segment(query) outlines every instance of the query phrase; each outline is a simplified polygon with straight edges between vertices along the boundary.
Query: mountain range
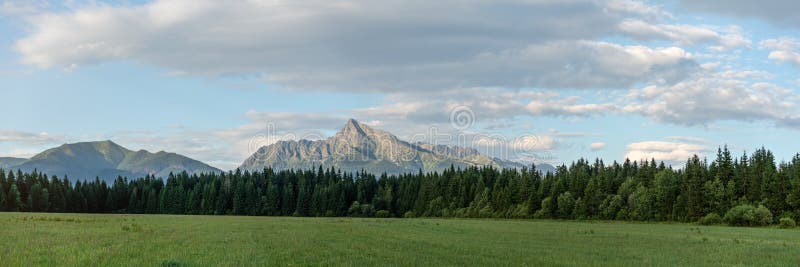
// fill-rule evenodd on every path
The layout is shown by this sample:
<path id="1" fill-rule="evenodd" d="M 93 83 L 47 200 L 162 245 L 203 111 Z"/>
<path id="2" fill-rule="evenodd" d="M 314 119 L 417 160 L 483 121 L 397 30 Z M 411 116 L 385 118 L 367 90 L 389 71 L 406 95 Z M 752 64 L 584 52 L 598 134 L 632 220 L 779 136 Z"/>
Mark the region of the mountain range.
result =
<path id="1" fill-rule="evenodd" d="M 471 148 L 406 142 L 385 131 L 372 128 L 351 118 L 338 133 L 328 139 L 318 140 L 281 141 L 262 147 L 246 160 L 239 168 L 243 170 L 260 170 L 266 167 L 277 169 L 307 169 L 319 166 L 334 166 L 345 171 L 351 172 L 364 170 L 368 172 L 377 174 L 385 172 L 389 174 L 413 173 L 421 170 L 424 172 L 441 171 L 452 166 L 463 168 L 469 166 L 492 166 L 498 168 L 522 168 L 525 164 L 486 156 Z M 546 164 L 538 164 L 537 169 L 547 172 L 556 171 L 553 166 Z"/>
<path id="2" fill-rule="evenodd" d="M 11 158 L 0 158 L 0 167 L 8 169 L 19 169 L 25 171 L 31 171 L 36 170 L 40 172 L 61 177 L 67 176 L 81 180 L 99 177 L 107 181 L 113 180 L 118 176 L 133 178 L 148 175 L 153 175 L 157 177 L 165 177 L 171 172 L 179 172 L 186 171 L 191 174 L 197 173 L 220 172 L 222 171 L 199 161 L 174 153 L 162 152 L 152 153 L 145 150 L 133 151 L 123 147 L 111 141 L 100 141 L 96 142 L 83 142 L 63 145 L 49 149 L 36 155 L 29 159 Z"/>
<path id="3" fill-rule="evenodd" d="M 276 170 L 293 169 L 308 169 L 333 166 L 340 170 L 348 172 L 365 171 L 376 174 L 386 173 L 394 174 L 441 171 L 452 166 L 464 168 L 470 166 L 492 166 L 496 168 L 522 168 L 524 164 L 483 155 L 473 148 L 405 142 L 388 132 L 370 127 L 351 118 L 338 133 L 328 139 L 316 140 L 281 141 L 260 148 L 240 165 L 241 170 L 259 171 L 269 167 Z M 109 182 L 119 176 L 135 178 L 151 175 L 158 177 L 165 177 L 171 172 L 176 173 L 185 171 L 191 174 L 223 171 L 199 161 L 174 153 L 162 152 L 152 153 L 145 150 L 132 151 L 109 140 L 103 141 L 66 144 L 42 152 L 29 159 L 6 157 L 0 157 L 0 168 L 28 171 L 36 170 L 50 175 L 65 176 L 81 180 L 99 177 Z M 537 170 L 544 172 L 555 172 L 555 168 L 548 164 L 536 164 Z"/>

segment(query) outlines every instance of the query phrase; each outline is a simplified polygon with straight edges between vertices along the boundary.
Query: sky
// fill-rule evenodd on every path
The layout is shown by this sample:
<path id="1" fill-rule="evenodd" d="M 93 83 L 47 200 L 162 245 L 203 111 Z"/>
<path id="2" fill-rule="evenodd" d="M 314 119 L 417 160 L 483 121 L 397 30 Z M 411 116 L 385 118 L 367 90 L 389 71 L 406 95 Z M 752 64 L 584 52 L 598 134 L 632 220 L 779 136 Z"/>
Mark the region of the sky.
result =
<path id="1" fill-rule="evenodd" d="M 718 147 L 727 145 L 736 156 L 763 146 L 773 151 L 778 160 L 789 160 L 800 151 L 800 112 L 800 27 L 800 2 L 791 0 L 756 1 L 734 0 L 650 1 L 616 0 L 387 1 L 293 1 L 273 0 L 226 1 L 184 0 L 130 1 L 0 1 L 0 156 L 29 157 L 48 148 L 72 142 L 112 140 L 130 149 L 180 153 L 223 169 L 233 169 L 261 146 L 288 139 L 324 139 L 336 133 L 349 118 L 393 133 L 404 140 L 473 147 L 492 156 L 529 163 L 567 164 L 580 158 L 612 161 L 654 159 L 678 166 L 693 155 L 714 159 Z"/>

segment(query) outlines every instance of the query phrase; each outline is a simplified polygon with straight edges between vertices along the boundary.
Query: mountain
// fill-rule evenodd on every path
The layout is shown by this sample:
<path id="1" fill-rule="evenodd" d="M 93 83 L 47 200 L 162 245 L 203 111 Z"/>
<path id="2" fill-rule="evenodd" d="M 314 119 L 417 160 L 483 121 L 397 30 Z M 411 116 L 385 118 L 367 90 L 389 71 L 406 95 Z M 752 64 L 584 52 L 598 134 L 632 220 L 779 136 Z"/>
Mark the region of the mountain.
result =
<path id="1" fill-rule="evenodd" d="M 0 168 L 7 169 L 10 167 L 18 165 L 24 162 L 29 159 L 20 158 L 8 157 L 0 157 Z"/>
<path id="2" fill-rule="evenodd" d="M 123 176 L 131 178 L 152 175 L 159 177 L 165 177 L 171 172 L 176 172 L 186 171 L 190 174 L 208 172 L 222 172 L 220 170 L 198 161 L 178 154 L 163 152 L 151 153 L 145 150 L 133 151 L 123 147 L 111 141 L 97 141 L 66 144 L 42 152 L 29 159 L 15 165 L 9 166 L 9 168 L 31 171 L 35 169 L 46 174 L 62 177 L 66 175 L 71 178 L 86 179 L 92 179 L 97 176 L 109 182 L 119 176 Z"/>
<path id="3" fill-rule="evenodd" d="M 262 147 L 243 162 L 239 169 L 254 171 L 269 167 L 280 170 L 285 169 L 311 169 L 320 166 L 334 166 L 345 171 L 352 172 L 363 170 L 377 174 L 385 172 L 390 174 L 415 173 L 421 170 L 425 172 L 444 170 L 452 165 L 457 167 L 478 166 L 493 166 L 499 168 L 522 168 L 524 164 L 486 156 L 471 148 L 455 147 L 422 143 L 408 143 L 385 131 L 375 129 L 350 119 L 338 133 L 326 140 L 318 140 L 280 141 L 270 145 Z M 542 169 L 555 169 L 551 166 L 543 164 Z"/>

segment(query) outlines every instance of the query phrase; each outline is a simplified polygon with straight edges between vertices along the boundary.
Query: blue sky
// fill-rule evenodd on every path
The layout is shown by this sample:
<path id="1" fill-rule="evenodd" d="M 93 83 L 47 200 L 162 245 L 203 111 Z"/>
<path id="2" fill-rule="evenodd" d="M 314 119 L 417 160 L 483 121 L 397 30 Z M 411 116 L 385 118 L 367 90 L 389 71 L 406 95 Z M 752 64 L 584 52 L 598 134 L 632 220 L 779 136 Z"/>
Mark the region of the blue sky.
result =
<path id="1" fill-rule="evenodd" d="M 324 138 L 335 133 L 349 117 L 392 132 L 407 140 L 417 140 L 421 133 L 430 141 L 477 147 L 497 156 L 528 162 L 567 163 L 581 157 L 614 160 L 652 158 L 678 164 L 693 153 L 712 158 L 717 147 L 726 144 L 737 154 L 763 146 L 772 149 L 780 159 L 787 160 L 800 150 L 795 137 L 800 129 L 800 74 L 800 21 L 787 11 L 800 8 L 794 1 L 760 1 L 760 9 L 753 9 L 748 1 L 528 1 L 482 2 L 438 1 L 434 3 L 397 1 L 160 1 L 93 2 L 0 1 L 0 73 L 3 123 L 0 127 L 0 156 L 29 157 L 47 148 L 70 142 L 111 139 L 131 149 L 163 150 L 180 153 L 225 169 L 232 169 L 257 148 L 279 139 Z M 469 110 L 469 126 L 461 128 L 451 120 L 457 110 Z M 435 140 L 430 135 L 432 127 L 437 133 L 468 137 L 465 142 Z"/>

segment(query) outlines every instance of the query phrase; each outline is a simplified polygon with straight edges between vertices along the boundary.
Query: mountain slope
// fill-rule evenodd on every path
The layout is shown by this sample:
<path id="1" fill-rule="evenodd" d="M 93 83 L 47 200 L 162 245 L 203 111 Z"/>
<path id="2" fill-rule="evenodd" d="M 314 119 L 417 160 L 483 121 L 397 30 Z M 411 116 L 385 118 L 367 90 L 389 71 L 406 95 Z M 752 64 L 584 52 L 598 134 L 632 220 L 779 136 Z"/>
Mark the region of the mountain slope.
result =
<path id="1" fill-rule="evenodd" d="M 7 169 L 14 166 L 21 164 L 29 159 L 20 158 L 8 157 L 0 157 L 0 168 Z"/>
<path id="2" fill-rule="evenodd" d="M 134 151 L 129 150 L 111 141 L 100 141 L 98 142 L 86 142 L 67 144 L 47 150 L 18 165 L 11 167 L 28 171 L 36 170 L 51 175 L 57 175 L 61 177 L 67 175 L 72 178 L 85 179 L 92 179 L 96 176 L 108 181 L 112 180 L 118 176 L 137 177 L 148 175 L 154 175 L 161 178 L 172 172 L 186 171 L 191 174 L 205 172 L 220 172 L 220 170 L 193 159 L 176 154 L 163 152 L 151 153 L 144 150 Z"/>
<path id="3" fill-rule="evenodd" d="M 385 172 L 390 174 L 413 173 L 422 170 L 426 172 L 433 171 L 440 171 L 451 166 L 461 167 L 474 166 L 493 166 L 499 168 L 511 168 L 525 166 L 519 163 L 492 158 L 481 154 L 476 149 L 419 143 L 413 144 L 406 142 L 387 132 L 369 127 L 350 119 L 342 129 L 336 135 L 324 140 L 280 141 L 274 144 L 262 147 L 242 163 L 240 170 L 260 170 L 266 167 L 270 167 L 274 169 L 309 169 L 321 166 L 332 166 L 350 172 L 365 170 L 372 173 L 381 173 Z"/>

